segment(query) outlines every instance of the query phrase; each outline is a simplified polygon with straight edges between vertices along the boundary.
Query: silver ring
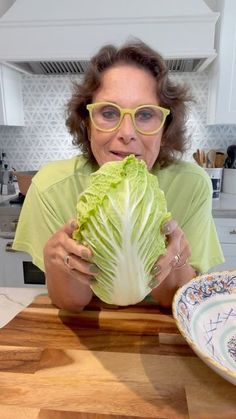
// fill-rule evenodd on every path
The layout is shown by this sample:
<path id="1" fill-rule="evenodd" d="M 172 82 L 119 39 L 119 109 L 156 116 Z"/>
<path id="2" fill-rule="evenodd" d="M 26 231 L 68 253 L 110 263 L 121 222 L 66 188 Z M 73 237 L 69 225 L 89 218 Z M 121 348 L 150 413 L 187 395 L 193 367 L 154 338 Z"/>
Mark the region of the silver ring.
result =
<path id="1" fill-rule="evenodd" d="M 178 265 L 181 259 L 181 255 L 180 254 L 176 254 L 172 260 L 171 263 L 172 266 L 174 267 Z"/>
<path id="2" fill-rule="evenodd" d="M 63 259 L 64 263 L 69 269 L 74 269 L 70 266 L 69 262 L 70 260 L 70 256 L 67 254 L 66 253 Z"/>
<path id="3" fill-rule="evenodd" d="M 186 261 L 181 265 L 177 265 L 173 268 L 176 270 L 180 269 L 186 266 L 188 262 L 188 259 L 186 259 Z"/>

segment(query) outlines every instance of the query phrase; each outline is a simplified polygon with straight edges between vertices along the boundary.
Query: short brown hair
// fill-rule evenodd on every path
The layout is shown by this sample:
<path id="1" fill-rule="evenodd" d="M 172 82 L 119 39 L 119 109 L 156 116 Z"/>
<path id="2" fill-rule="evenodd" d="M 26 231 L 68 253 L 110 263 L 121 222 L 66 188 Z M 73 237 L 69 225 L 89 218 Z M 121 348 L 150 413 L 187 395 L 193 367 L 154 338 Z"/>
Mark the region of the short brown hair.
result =
<path id="1" fill-rule="evenodd" d="M 134 65 L 143 69 L 151 73 L 156 81 L 156 93 L 160 102 L 160 106 L 165 107 L 170 109 L 170 113 L 165 123 L 160 151 L 157 159 L 161 167 L 166 167 L 182 155 L 187 148 L 188 140 L 186 133 L 186 116 L 187 102 L 192 99 L 186 86 L 175 84 L 169 77 L 167 67 L 161 55 L 144 43 L 140 41 L 136 41 L 127 43 L 118 48 L 113 45 L 107 45 L 101 48 L 96 55 L 92 58 L 89 66 L 84 76 L 82 83 L 75 85 L 74 92 L 67 106 L 67 114 L 66 125 L 73 138 L 73 144 L 78 146 L 85 156 L 94 161 L 94 157 L 91 150 L 87 130 L 89 117 L 86 105 L 91 102 L 94 94 L 100 86 L 101 80 L 101 76 L 106 70 L 119 64 L 124 64 Z"/>

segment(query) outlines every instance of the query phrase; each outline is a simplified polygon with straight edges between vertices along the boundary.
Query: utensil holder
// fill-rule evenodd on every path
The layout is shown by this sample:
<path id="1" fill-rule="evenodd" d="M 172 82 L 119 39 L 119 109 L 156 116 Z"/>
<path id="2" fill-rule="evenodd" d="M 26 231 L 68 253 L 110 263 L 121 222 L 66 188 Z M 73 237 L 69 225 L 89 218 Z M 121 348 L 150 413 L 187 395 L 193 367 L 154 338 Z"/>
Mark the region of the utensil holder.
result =
<path id="1" fill-rule="evenodd" d="M 224 168 L 223 173 L 222 192 L 230 194 L 236 194 L 236 169 L 226 168 Z"/>
<path id="2" fill-rule="evenodd" d="M 219 199 L 220 197 L 221 188 L 222 178 L 223 168 L 205 168 L 205 170 L 208 174 L 211 179 L 212 185 L 212 199 Z"/>

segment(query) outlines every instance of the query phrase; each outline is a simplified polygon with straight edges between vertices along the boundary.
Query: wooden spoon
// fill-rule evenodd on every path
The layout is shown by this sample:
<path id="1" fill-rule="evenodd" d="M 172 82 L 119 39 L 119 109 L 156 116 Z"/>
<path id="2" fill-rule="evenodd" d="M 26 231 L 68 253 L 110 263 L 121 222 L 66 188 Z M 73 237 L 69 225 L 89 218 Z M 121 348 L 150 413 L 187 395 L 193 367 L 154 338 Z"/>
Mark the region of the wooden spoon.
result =
<path id="1" fill-rule="evenodd" d="M 199 150 L 200 160 L 201 165 L 202 167 L 206 167 L 206 158 L 204 150 Z"/>
<path id="2" fill-rule="evenodd" d="M 193 156 L 194 159 L 198 165 L 201 165 L 198 154 L 197 152 L 194 152 L 192 156 Z"/>
<path id="3" fill-rule="evenodd" d="M 215 166 L 216 168 L 220 168 L 223 167 L 227 156 L 225 153 L 220 152 L 216 152 L 215 162 Z"/>
<path id="4" fill-rule="evenodd" d="M 207 167 L 210 168 L 215 168 L 216 152 L 216 151 L 212 149 L 208 151 L 207 156 Z"/>

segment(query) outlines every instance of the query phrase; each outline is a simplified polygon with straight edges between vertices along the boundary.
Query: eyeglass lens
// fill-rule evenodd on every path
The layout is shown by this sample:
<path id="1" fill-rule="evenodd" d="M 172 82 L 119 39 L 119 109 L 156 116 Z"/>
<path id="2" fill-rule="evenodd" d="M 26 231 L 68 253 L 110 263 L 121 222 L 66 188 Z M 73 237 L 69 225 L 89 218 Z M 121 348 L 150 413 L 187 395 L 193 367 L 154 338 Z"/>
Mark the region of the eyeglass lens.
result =
<path id="1" fill-rule="evenodd" d="M 140 131 L 148 133 L 157 130 L 161 126 L 163 122 L 164 116 L 163 112 L 157 107 L 150 105 L 135 109 L 134 118 L 133 117 L 135 127 Z M 120 109 L 114 105 L 108 104 L 98 104 L 93 108 L 92 115 L 93 120 L 97 127 L 105 130 L 109 130 L 117 127 L 120 123 L 122 116 Z"/>

